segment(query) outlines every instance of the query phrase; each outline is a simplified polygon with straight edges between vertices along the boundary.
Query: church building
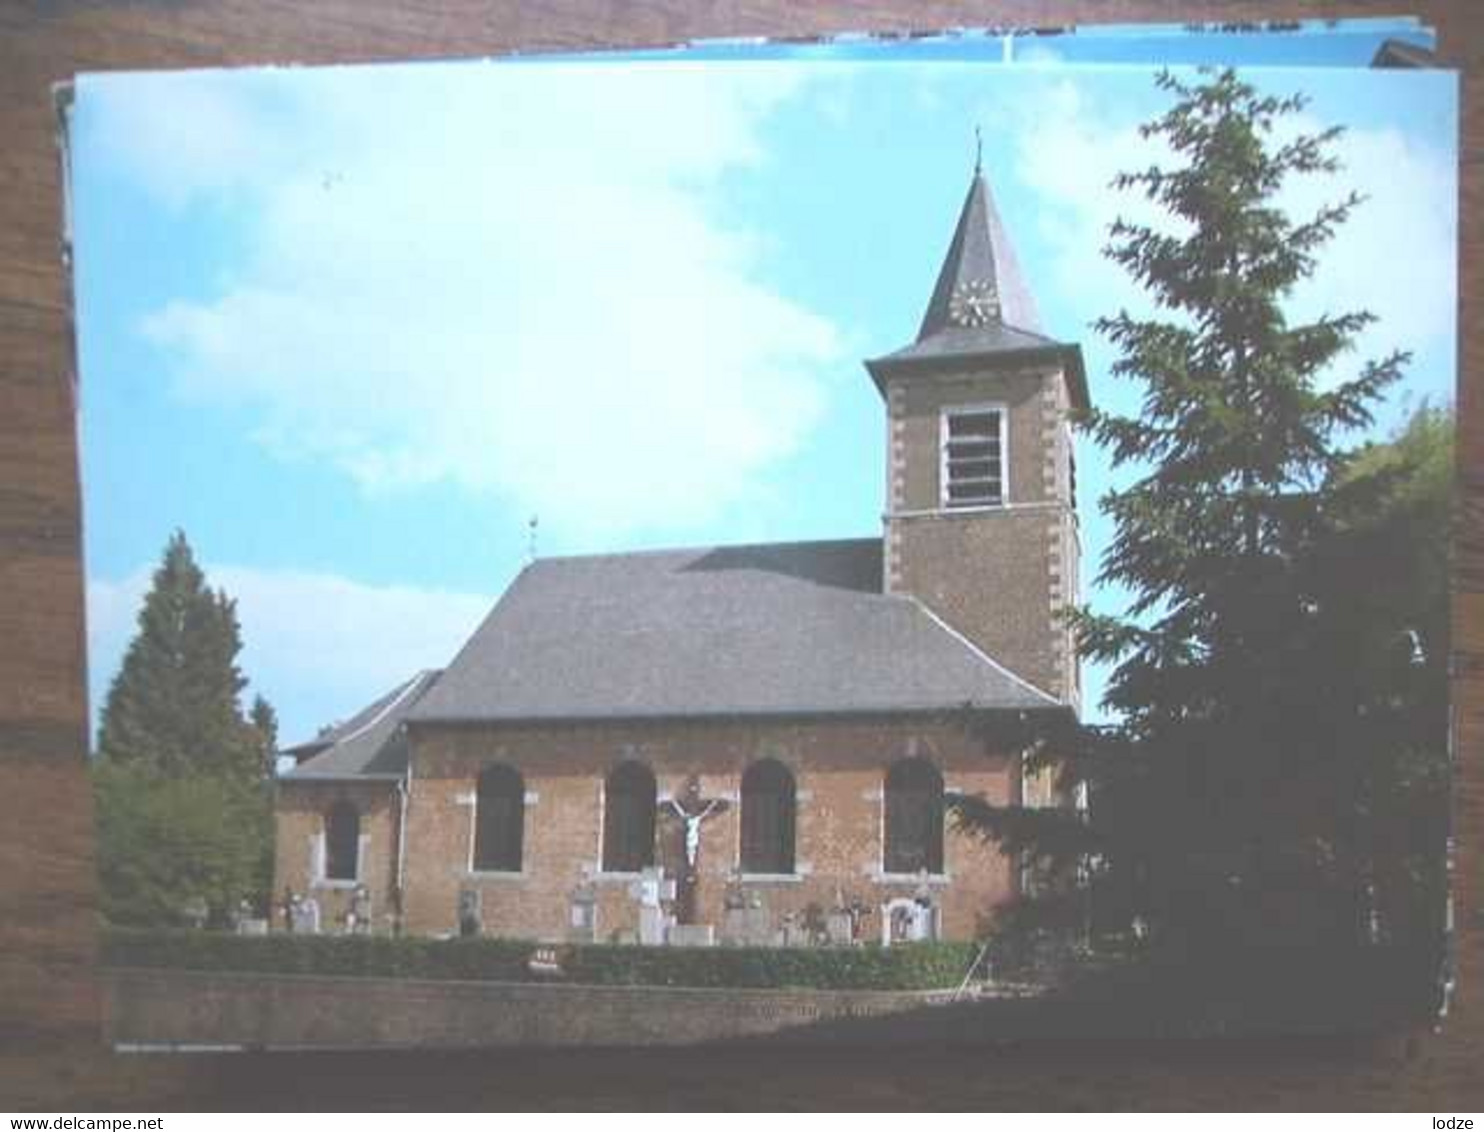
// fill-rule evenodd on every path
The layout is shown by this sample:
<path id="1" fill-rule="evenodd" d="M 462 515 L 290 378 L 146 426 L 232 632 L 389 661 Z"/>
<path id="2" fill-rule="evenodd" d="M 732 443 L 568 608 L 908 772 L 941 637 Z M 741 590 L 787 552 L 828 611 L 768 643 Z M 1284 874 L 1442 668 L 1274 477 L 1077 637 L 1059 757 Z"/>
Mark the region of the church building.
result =
<path id="1" fill-rule="evenodd" d="M 882 532 L 868 538 L 541 558 L 526 566 L 445 669 L 420 673 L 347 721 L 290 751 L 297 765 L 278 780 L 276 893 L 314 898 L 326 930 L 340 930 L 352 911 L 373 931 L 633 942 L 836 942 L 846 915 L 855 939 L 976 938 L 1020 888 L 1020 869 L 995 846 L 953 826 L 952 796 L 1061 805 L 1044 776 L 1031 776 L 1002 722 L 1080 709 L 1079 665 L 1061 611 L 1078 600 L 1079 544 L 1070 413 L 1088 401 L 1080 347 L 1046 336 L 983 175 L 977 167 L 914 342 L 864 365 L 885 403 L 885 501 Z"/>

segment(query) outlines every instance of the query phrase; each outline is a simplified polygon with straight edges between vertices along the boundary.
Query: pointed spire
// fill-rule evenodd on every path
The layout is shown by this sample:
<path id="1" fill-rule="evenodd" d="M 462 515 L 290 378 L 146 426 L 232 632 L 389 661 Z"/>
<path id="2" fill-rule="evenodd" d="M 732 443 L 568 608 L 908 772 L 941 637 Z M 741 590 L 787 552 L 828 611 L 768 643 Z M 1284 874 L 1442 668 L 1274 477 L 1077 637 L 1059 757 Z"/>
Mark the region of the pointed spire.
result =
<path id="1" fill-rule="evenodd" d="M 945 330 L 980 329 L 999 325 L 1039 333 L 1040 319 L 982 172 L 982 141 L 976 129 L 976 158 L 974 171 L 959 219 L 916 340 L 920 342 Z"/>
<path id="2" fill-rule="evenodd" d="M 938 368 L 968 360 L 1054 358 L 1064 363 L 1074 405 L 1087 406 L 1086 378 L 1079 346 L 1050 338 L 1041 331 L 1040 317 L 983 174 L 982 136 L 977 129 L 974 173 L 915 341 L 897 351 L 865 362 L 879 389 L 890 375 L 923 372 L 923 367 Z"/>

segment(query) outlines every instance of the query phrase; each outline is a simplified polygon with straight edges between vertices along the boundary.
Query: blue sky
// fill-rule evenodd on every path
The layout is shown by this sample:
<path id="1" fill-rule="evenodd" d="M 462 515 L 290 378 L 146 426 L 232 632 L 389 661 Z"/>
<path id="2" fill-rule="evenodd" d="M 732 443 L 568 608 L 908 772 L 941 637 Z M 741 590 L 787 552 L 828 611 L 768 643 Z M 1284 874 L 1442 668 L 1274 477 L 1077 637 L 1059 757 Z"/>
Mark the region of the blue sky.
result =
<path id="1" fill-rule="evenodd" d="M 213 579 L 240 600 L 246 674 L 280 709 L 285 739 L 302 739 L 421 667 L 445 663 L 525 560 L 529 516 L 538 514 L 540 554 L 878 533 L 882 502 L 883 408 L 860 363 L 913 337 L 968 181 L 976 123 L 984 130 L 985 168 L 1051 334 L 1083 342 L 1094 400 L 1129 406 L 1136 391 L 1108 381 L 1109 352 L 1088 327 L 1096 315 L 1143 300 L 1098 252 L 1111 217 L 1141 213 L 1105 190 L 1112 174 L 1151 158 L 1135 127 L 1165 105 L 1147 67 L 1065 66 L 818 58 L 754 61 L 463 63 L 83 77 L 71 131 L 91 685 L 96 708 L 132 631 L 138 600 L 171 529 L 184 528 Z M 1288 203 L 1302 211 L 1356 186 L 1371 197 L 1293 304 L 1296 316 L 1365 306 L 1383 316 L 1351 363 L 1397 345 L 1416 354 L 1409 378 L 1382 415 L 1387 427 L 1420 397 L 1450 401 L 1454 387 L 1455 85 L 1452 74 L 1326 67 L 1264 69 L 1261 85 L 1312 96 L 1304 126 L 1347 125 L 1340 178 L 1297 186 Z M 1107 531 L 1094 502 L 1110 483 L 1102 456 L 1084 440 L 1079 451 L 1088 597 L 1110 609 L 1121 597 L 1089 586 Z M 1369 54 L 1349 42 L 1329 63 Z"/>

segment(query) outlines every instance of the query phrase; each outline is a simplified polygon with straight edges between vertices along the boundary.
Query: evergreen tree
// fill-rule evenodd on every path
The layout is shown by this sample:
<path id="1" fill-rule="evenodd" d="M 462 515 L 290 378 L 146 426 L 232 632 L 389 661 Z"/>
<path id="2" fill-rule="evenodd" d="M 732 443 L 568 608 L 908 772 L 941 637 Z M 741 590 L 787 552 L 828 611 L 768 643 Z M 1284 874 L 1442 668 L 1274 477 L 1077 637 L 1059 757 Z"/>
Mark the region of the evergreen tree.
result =
<path id="1" fill-rule="evenodd" d="M 259 693 L 254 698 L 249 714 L 249 721 L 253 730 L 253 737 L 258 749 L 262 776 L 267 780 L 275 776 L 279 751 L 278 740 L 278 725 L 276 713 L 271 704 Z"/>
<path id="2" fill-rule="evenodd" d="M 138 631 L 111 686 L 102 716 L 98 746 L 101 757 L 124 763 L 143 763 L 166 775 L 205 772 L 257 774 L 258 745 L 241 712 L 239 697 L 246 682 L 235 660 L 242 646 L 234 602 L 221 592 L 209 589 L 184 534 L 178 531 L 171 537 L 138 617 Z"/>
<path id="3" fill-rule="evenodd" d="M 1347 658 L 1315 648 L 1323 619 L 1307 563 L 1327 524 L 1325 483 L 1344 459 L 1343 433 L 1369 423 L 1378 395 L 1399 376 L 1406 357 L 1396 353 L 1325 390 L 1318 380 L 1373 316 L 1357 311 L 1291 327 L 1282 306 L 1295 284 L 1312 273 L 1318 252 L 1359 201 L 1355 194 L 1296 224 L 1273 204 L 1289 177 L 1336 170 L 1330 147 L 1339 129 L 1273 144 L 1275 121 L 1303 109 L 1304 99 L 1266 97 L 1228 71 L 1191 86 L 1166 73 L 1159 80 L 1179 101 L 1141 132 L 1164 141 L 1182 164 L 1121 175 L 1116 187 L 1141 191 L 1180 223 L 1178 235 L 1118 221 L 1108 254 L 1151 294 L 1168 317 L 1140 320 L 1123 311 L 1096 324 L 1121 352 L 1112 374 L 1143 385 L 1140 414 L 1092 413 L 1091 434 L 1110 451 L 1114 466 L 1137 468 L 1145 474 L 1102 501 L 1117 530 L 1098 581 L 1126 586 L 1134 597 L 1126 617 L 1078 616 L 1087 655 L 1114 664 L 1105 703 L 1122 716 L 1116 738 L 1136 751 L 1135 766 L 1103 778 L 1108 802 L 1138 823 L 1119 831 L 1137 867 L 1132 880 L 1148 918 L 1162 930 L 1218 938 L 1354 931 L 1357 774 L 1355 713 L 1345 694 Z"/>
<path id="4" fill-rule="evenodd" d="M 239 699 L 246 682 L 236 662 L 242 641 L 233 600 L 209 587 L 182 532 L 172 535 L 139 614 L 138 627 L 105 703 L 94 770 L 104 910 L 110 921 L 135 924 L 180 923 L 189 904 L 204 902 L 214 922 L 221 923 L 244 899 L 258 908 L 265 905 L 273 866 L 271 780 L 277 745 L 277 716 L 266 700 L 258 696 L 244 718 Z"/>
<path id="5" fill-rule="evenodd" d="M 1453 521 L 1454 420 L 1451 412 L 1422 406 L 1390 441 L 1364 446 L 1332 476 L 1331 530 L 1313 559 L 1314 584 L 1327 632 L 1326 652 L 1349 658 L 1349 696 L 1363 733 L 1354 741 L 1362 776 L 1359 812 L 1364 839 L 1357 858 L 1369 899 L 1369 933 L 1384 942 L 1435 947 L 1441 942 L 1446 896 L 1446 849 L 1448 829 L 1449 618 L 1450 546 Z"/>
<path id="6" fill-rule="evenodd" d="M 1166 73 L 1157 80 L 1175 104 L 1141 132 L 1166 144 L 1175 161 L 1118 177 L 1116 188 L 1139 191 L 1173 219 L 1169 229 L 1117 222 L 1106 250 L 1157 302 L 1160 317 L 1143 319 L 1122 311 L 1096 324 L 1119 352 L 1111 373 L 1143 387 L 1138 414 L 1092 411 L 1084 423 L 1133 481 L 1101 500 L 1116 527 L 1097 582 L 1124 586 L 1133 597 L 1125 616 L 1073 615 L 1084 656 L 1113 665 L 1104 703 L 1118 715 L 1114 726 L 1043 732 L 1037 757 L 1059 757 L 1067 777 L 1089 783 L 1091 819 L 969 805 L 962 816 L 1053 872 L 1093 863 L 1098 897 L 1123 926 L 1136 920 L 1158 938 L 1185 944 L 1357 939 L 1371 901 L 1378 766 L 1398 762 L 1398 732 L 1376 729 L 1374 704 L 1384 685 L 1369 667 L 1377 649 L 1395 649 L 1358 625 L 1359 610 L 1337 594 L 1337 576 L 1359 579 L 1370 565 L 1334 553 L 1384 493 L 1378 476 L 1343 444 L 1347 433 L 1370 424 L 1375 403 L 1408 360 L 1402 352 L 1365 364 L 1337 384 L 1327 374 L 1373 317 L 1358 311 L 1291 326 L 1283 305 L 1360 199 L 1353 194 L 1298 222 L 1276 207 L 1275 198 L 1291 176 L 1335 171 L 1334 130 L 1279 142 L 1274 129 L 1305 100 L 1262 95 L 1228 69 L 1188 84 Z M 1052 886 L 1042 912 L 1083 910 L 1067 886 Z"/>
<path id="7" fill-rule="evenodd" d="M 221 926 L 244 899 L 259 912 L 266 910 L 271 880 L 273 845 L 271 795 L 265 785 L 207 773 L 164 777 L 143 764 L 100 759 L 93 768 L 103 914 L 112 923 L 140 926 L 180 925 L 188 922 L 187 907 L 198 899 L 206 905 L 212 925 Z"/>

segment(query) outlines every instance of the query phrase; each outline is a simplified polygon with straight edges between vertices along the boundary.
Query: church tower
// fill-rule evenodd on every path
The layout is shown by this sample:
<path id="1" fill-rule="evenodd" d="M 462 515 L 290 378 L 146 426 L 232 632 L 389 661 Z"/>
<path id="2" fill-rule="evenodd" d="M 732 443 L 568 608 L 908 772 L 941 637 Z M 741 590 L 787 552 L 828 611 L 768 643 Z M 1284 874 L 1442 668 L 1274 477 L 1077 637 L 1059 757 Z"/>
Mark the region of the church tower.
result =
<path id="1" fill-rule="evenodd" d="M 888 434 L 883 584 L 887 593 L 912 594 L 954 629 L 1012 672 L 1075 708 L 1080 705 L 1080 678 L 1071 635 L 1058 611 L 1079 601 L 1080 546 L 1076 513 L 1075 467 L 1069 413 L 1089 403 L 1080 346 L 1047 338 L 980 167 L 976 166 L 951 242 L 914 343 L 865 365 L 886 401 Z"/>

